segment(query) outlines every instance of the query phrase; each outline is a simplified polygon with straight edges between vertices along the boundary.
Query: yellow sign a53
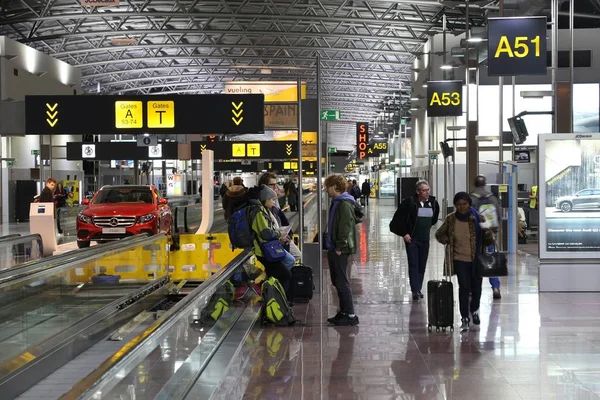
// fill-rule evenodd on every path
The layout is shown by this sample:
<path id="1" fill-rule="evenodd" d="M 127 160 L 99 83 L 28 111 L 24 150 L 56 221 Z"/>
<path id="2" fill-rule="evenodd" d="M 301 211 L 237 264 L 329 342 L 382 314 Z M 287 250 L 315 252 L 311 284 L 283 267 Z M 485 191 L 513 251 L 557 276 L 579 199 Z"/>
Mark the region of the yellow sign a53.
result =
<path id="1" fill-rule="evenodd" d="M 427 88 L 427 109 L 428 117 L 441 117 L 458 116 L 462 115 L 462 81 L 429 81 Z"/>

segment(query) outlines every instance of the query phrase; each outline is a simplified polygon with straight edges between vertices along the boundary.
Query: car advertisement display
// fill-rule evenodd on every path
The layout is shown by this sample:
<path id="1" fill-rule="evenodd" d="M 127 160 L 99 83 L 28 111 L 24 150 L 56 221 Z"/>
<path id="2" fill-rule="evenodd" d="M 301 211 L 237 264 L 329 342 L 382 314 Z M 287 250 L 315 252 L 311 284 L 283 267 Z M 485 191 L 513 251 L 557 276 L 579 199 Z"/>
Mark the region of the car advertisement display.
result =
<path id="1" fill-rule="evenodd" d="M 560 258 L 557 253 L 569 253 L 568 258 L 592 258 L 592 253 L 600 253 L 600 134 L 579 134 L 575 135 L 540 135 L 540 146 L 543 165 L 540 165 L 540 175 L 543 180 L 540 184 L 540 223 L 540 248 L 551 258 Z"/>

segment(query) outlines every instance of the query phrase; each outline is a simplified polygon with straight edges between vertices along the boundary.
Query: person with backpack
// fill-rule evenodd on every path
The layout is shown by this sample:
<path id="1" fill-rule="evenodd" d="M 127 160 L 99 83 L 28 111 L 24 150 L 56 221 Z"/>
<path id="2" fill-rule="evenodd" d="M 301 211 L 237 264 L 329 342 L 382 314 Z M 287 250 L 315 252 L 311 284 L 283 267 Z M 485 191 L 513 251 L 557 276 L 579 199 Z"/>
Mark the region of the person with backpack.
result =
<path id="1" fill-rule="evenodd" d="M 358 325 L 359 319 L 354 310 L 353 298 L 348 271 L 348 265 L 349 257 L 356 252 L 356 235 L 355 226 L 356 222 L 354 198 L 346 192 L 346 179 L 340 175 L 333 175 L 326 178 L 324 185 L 330 198 L 332 198 L 329 214 L 325 244 L 332 283 L 337 290 L 340 310 L 334 317 L 328 319 L 327 322 L 339 326 Z"/>
<path id="2" fill-rule="evenodd" d="M 419 180 L 416 185 L 416 191 L 415 195 L 408 197 L 402 201 L 395 213 L 389 226 L 392 233 L 402 237 L 405 243 L 408 262 L 409 279 L 412 293 L 413 300 L 418 300 L 424 298 L 422 289 L 430 245 L 430 231 L 433 225 L 437 224 L 440 208 L 438 203 L 434 196 L 430 196 L 430 188 L 428 182 L 424 180 Z"/>
<path id="3" fill-rule="evenodd" d="M 359 200 L 361 196 L 361 192 L 360 188 L 359 188 L 356 180 L 353 180 L 352 182 L 352 186 L 350 192 L 350 193 L 357 202 Z"/>
<path id="4" fill-rule="evenodd" d="M 243 180 L 239 177 L 235 177 L 233 180 L 233 184 L 227 189 L 225 193 L 222 197 L 222 205 L 224 212 L 224 217 L 226 221 L 229 219 L 234 211 L 244 205 L 245 205 L 248 200 L 247 195 L 247 189 L 243 184 Z"/>
<path id="5" fill-rule="evenodd" d="M 495 236 L 498 231 L 501 218 L 501 205 L 497 197 L 492 193 L 486 189 L 486 178 L 482 175 L 478 175 L 475 179 L 474 184 L 475 188 L 470 195 L 472 200 L 473 207 L 488 223 Z M 495 277 L 490 277 L 489 280 L 493 293 L 493 299 L 501 299 L 500 284 L 499 278 Z M 489 251 L 493 251 L 493 249 L 489 249 Z"/>
<path id="6" fill-rule="evenodd" d="M 478 213 L 472 205 L 472 198 L 467 192 L 459 192 L 454 197 L 453 203 L 455 207 L 455 212 L 448 215 L 440 228 L 436 231 L 435 236 L 438 242 L 446 246 L 444 265 L 444 275 L 450 276 L 457 275 L 459 286 L 459 305 L 461 317 L 461 332 L 467 332 L 471 321 L 474 325 L 480 325 L 480 318 L 479 311 L 481 294 L 482 278 L 478 273 L 475 263 L 483 247 L 494 244 L 494 237 L 485 218 Z"/>
<path id="7" fill-rule="evenodd" d="M 257 199 L 251 195 L 248 203 L 248 207 L 253 207 L 254 211 L 248 213 L 251 219 L 250 224 L 254 239 L 253 243 L 254 253 L 257 258 L 264 267 L 267 277 L 273 277 L 277 279 L 283 288 L 288 299 L 292 299 L 290 288 L 291 273 L 284 263 L 289 259 L 288 255 L 282 253 L 283 257 L 278 261 L 269 260 L 269 255 L 265 254 L 268 244 L 275 241 L 288 242 L 289 238 L 281 236 L 281 232 L 275 228 L 275 224 L 270 215 L 269 209 L 273 208 L 277 195 L 275 191 L 268 186 L 263 185 L 252 192 L 256 192 Z"/>

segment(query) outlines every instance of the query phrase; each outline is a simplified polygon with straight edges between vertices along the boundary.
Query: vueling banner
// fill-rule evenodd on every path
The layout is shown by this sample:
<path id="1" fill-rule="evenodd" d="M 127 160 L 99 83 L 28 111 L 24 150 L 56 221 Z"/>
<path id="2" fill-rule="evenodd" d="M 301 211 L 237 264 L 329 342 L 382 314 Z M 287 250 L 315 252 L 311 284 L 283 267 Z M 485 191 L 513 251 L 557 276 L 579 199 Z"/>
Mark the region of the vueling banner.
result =
<path id="1" fill-rule="evenodd" d="M 241 82 L 231 81 L 225 83 L 224 92 L 226 94 L 264 94 L 265 98 L 264 102 L 287 102 L 298 101 L 297 94 L 297 82 L 292 81 L 290 82 Z M 302 99 L 306 99 L 306 83 L 304 82 L 301 86 L 301 93 Z"/>

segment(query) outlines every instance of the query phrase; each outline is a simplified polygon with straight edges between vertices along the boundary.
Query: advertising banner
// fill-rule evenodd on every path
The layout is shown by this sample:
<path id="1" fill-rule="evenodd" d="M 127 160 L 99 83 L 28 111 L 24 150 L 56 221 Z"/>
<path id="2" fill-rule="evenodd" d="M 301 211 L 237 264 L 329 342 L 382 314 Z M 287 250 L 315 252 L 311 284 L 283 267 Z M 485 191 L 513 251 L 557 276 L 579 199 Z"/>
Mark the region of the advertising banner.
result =
<path id="1" fill-rule="evenodd" d="M 358 161 L 367 157 L 367 150 L 369 139 L 369 124 L 366 122 L 357 122 L 356 125 L 356 142 L 357 148 L 356 152 Z"/>
<path id="2" fill-rule="evenodd" d="M 540 258 L 576 259 L 595 258 L 600 257 L 600 134 L 555 134 L 539 136 L 540 156 L 539 211 L 540 215 Z"/>
<path id="3" fill-rule="evenodd" d="M 298 93 L 296 81 L 282 82 L 270 82 L 266 81 L 258 82 L 248 82 L 230 81 L 225 83 L 224 90 L 224 94 L 264 94 L 265 98 L 264 102 L 288 102 L 297 101 Z M 304 81 L 301 85 L 301 93 L 302 99 L 306 99 L 306 84 Z"/>
<path id="4" fill-rule="evenodd" d="M 79 204 L 79 180 L 63 180 L 63 186 L 67 193 L 67 197 L 66 202 L 69 207 Z"/>

